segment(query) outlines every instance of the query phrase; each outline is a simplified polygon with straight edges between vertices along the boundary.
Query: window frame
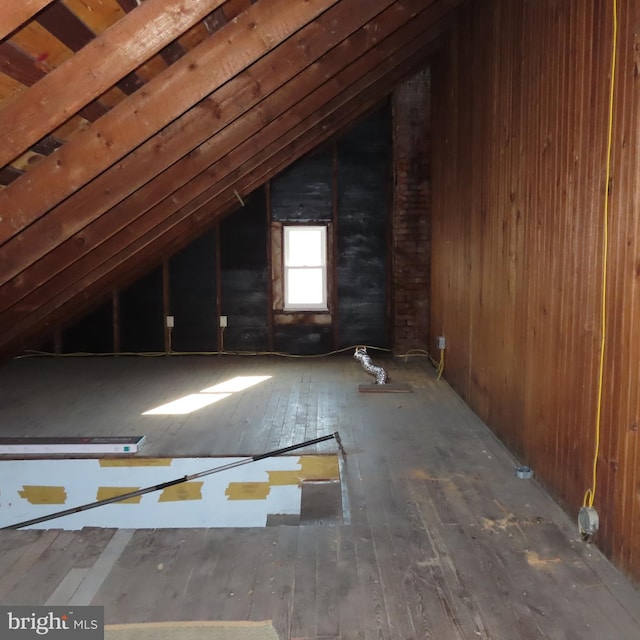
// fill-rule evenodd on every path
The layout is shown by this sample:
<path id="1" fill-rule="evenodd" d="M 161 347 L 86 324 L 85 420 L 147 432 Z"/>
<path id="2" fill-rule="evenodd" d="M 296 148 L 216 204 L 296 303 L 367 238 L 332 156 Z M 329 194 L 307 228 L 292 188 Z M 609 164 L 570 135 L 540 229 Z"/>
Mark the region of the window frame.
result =
<path id="1" fill-rule="evenodd" d="M 328 235 L 328 224 L 287 224 L 283 225 L 283 249 L 282 254 L 283 276 L 283 310 L 293 312 L 309 311 L 314 312 L 328 311 Z M 317 265 L 300 265 L 292 266 L 287 264 L 290 244 L 290 235 L 293 230 L 302 229 L 315 229 L 321 231 L 322 236 L 321 253 L 321 264 Z M 318 303 L 290 303 L 288 299 L 289 279 L 289 273 L 294 270 L 305 270 L 320 269 L 322 282 L 322 301 Z"/>

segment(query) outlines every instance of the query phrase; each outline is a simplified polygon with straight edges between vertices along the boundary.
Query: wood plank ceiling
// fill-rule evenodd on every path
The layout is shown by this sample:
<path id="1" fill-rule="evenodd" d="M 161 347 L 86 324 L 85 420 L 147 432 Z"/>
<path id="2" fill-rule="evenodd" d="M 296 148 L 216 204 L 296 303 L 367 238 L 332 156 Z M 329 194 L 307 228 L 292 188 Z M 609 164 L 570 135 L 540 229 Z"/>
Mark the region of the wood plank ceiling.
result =
<path id="1" fill-rule="evenodd" d="M 423 66 L 446 30 L 457 0 L 52 0 L 27 0 L 0 4 L 0 232 L 0 358 L 37 344 L 56 325 L 68 322 L 109 295 L 112 288 L 124 286 L 204 231 L 217 217 L 237 207 L 240 199 L 373 107 L 408 75 Z"/>

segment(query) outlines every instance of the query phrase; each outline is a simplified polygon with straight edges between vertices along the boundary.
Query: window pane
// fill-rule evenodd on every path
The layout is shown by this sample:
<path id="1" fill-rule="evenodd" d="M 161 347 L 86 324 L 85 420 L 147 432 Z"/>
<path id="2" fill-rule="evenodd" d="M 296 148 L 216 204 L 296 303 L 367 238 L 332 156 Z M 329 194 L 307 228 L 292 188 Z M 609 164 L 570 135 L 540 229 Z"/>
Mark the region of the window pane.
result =
<path id="1" fill-rule="evenodd" d="M 324 229 L 315 227 L 299 227 L 293 228 L 291 227 L 287 229 L 288 238 L 286 249 L 286 260 L 287 266 L 322 266 L 324 261 L 323 259 L 324 251 Z"/>
<path id="2" fill-rule="evenodd" d="M 325 303 L 324 297 L 323 268 L 298 268 L 296 269 L 288 269 L 287 278 L 287 304 L 292 305 L 300 305 L 304 304 L 315 305 L 321 305 Z"/>

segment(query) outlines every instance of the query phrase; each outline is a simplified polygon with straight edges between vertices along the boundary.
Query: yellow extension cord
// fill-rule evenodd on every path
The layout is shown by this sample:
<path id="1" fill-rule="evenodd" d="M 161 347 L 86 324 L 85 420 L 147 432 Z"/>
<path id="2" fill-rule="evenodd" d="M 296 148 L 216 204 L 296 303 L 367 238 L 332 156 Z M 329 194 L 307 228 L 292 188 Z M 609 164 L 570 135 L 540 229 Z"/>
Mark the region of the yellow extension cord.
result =
<path id="1" fill-rule="evenodd" d="M 583 506 L 588 507 L 593 507 L 596 493 L 597 479 L 597 468 L 600 446 L 605 355 L 605 348 L 607 321 L 607 280 L 609 243 L 608 239 L 609 221 L 609 184 L 611 172 L 612 137 L 617 45 L 617 0 L 612 0 L 613 12 L 613 34 L 609 102 L 605 189 L 604 198 L 603 244 L 602 283 L 601 316 L 601 340 L 599 360 L 596 419 L 595 448 L 594 453 L 592 475 L 592 486 L 585 492 Z"/>
<path id="2" fill-rule="evenodd" d="M 395 357 L 404 357 L 406 361 L 406 357 L 416 356 L 427 357 L 431 363 L 436 368 L 437 374 L 437 380 L 441 379 L 444 369 L 445 349 L 439 349 L 440 353 L 439 360 L 435 360 L 428 350 L 420 349 L 416 348 L 414 349 L 410 349 L 407 353 L 399 355 Z"/>

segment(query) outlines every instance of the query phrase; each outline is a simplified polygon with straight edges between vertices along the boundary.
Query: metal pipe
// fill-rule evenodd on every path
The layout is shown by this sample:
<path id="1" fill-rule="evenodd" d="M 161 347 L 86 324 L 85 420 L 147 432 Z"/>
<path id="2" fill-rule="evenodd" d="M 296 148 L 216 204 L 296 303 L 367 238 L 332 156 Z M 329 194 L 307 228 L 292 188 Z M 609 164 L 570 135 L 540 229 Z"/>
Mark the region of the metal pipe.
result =
<path id="1" fill-rule="evenodd" d="M 368 354 L 365 347 L 357 347 L 354 354 L 354 358 L 360 361 L 366 371 L 376 377 L 376 384 L 386 384 L 387 380 L 387 375 L 385 371 L 382 367 L 373 364 Z"/>
<path id="2" fill-rule="evenodd" d="M 199 472 L 156 485 L 83 505 L 14 524 L 0 527 L 0 530 L 18 529 L 61 517 L 77 513 L 105 505 L 121 501 L 149 493 L 216 473 L 291 451 L 335 438 L 342 450 L 340 438 L 337 431 L 332 434 L 303 442 L 262 454 L 257 455 L 218 467 Z"/>

